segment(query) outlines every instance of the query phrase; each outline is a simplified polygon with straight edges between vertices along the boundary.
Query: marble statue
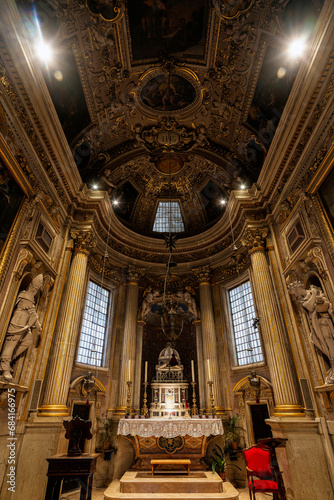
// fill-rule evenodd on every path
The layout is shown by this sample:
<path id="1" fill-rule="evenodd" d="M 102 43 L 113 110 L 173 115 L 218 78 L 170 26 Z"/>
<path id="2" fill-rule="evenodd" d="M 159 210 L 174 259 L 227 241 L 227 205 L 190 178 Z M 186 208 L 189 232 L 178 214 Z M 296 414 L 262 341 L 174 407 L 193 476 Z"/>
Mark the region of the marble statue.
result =
<path id="1" fill-rule="evenodd" d="M 153 300 L 154 296 L 151 288 L 149 288 L 145 290 L 144 294 L 144 298 L 142 304 L 142 310 L 141 317 L 144 321 L 146 317 L 146 316 L 151 309 L 153 302 Z"/>
<path id="2" fill-rule="evenodd" d="M 325 384 L 334 384 L 334 327 L 333 306 L 321 289 L 313 285 L 311 285 L 304 295 L 299 299 L 301 304 L 309 313 L 312 325 L 312 335 L 311 340 L 318 348 L 318 349 L 328 357 L 330 364 L 330 368 L 327 374 Z"/>
<path id="3" fill-rule="evenodd" d="M 3 373 L 3 378 L 8 381 L 12 380 L 12 373 L 11 362 L 15 360 L 24 352 L 29 348 L 33 341 L 31 329 L 34 328 L 39 332 L 41 331 L 41 326 L 39 322 L 35 307 L 35 296 L 38 291 L 43 285 L 43 275 L 40 274 L 32 280 L 26 290 L 20 292 L 16 300 L 14 312 L 7 330 L 4 344 L 0 356 L 0 369 Z"/>

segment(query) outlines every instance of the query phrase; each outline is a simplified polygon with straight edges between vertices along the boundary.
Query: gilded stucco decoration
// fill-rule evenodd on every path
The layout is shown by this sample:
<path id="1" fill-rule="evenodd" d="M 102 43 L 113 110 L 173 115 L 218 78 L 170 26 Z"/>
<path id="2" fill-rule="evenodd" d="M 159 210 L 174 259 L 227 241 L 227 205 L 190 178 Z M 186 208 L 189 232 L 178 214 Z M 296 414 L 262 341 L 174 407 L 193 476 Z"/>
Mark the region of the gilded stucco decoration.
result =
<path id="1" fill-rule="evenodd" d="M 213 0 L 213 4 L 216 12 L 220 18 L 224 19 L 235 19 L 249 10 L 254 2 L 254 0 Z"/>

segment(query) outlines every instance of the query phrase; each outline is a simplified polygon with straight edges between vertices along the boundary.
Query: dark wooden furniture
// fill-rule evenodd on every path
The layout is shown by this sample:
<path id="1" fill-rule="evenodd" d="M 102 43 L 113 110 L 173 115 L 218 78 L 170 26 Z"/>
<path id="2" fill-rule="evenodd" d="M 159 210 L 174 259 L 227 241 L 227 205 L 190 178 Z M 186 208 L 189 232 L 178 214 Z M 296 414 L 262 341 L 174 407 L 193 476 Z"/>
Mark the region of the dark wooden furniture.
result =
<path id="1" fill-rule="evenodd" d="M 76 479 L 79 481 L 80 489 L 80 500 L 91 500 L 92 487 L 93 481 L 93 475 L 96 469 L 96 462 L 99 455 L 98 453 L 96 454 L 83 454 L 80 456 L 69 456 L 65 454 L 61 454 L 55 455 L 47 459 L 49 463 L 47 475 L 48 477 L 48 482 L 45 496 L 45 500 L 57 500 L 60 498 L 62 483 L 64 479 Z"/>

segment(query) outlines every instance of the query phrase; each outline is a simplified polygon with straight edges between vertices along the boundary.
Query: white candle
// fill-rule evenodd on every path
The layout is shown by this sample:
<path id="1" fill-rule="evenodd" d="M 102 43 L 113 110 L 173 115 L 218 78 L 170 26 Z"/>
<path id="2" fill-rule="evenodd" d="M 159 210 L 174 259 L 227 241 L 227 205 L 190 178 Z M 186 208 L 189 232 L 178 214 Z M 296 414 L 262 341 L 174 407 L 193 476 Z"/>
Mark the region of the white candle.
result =
<path id="1" fill-rule="evenodd" d="M 194 367 L 194 362 L 195 361 L 191 360 L 191 366 L 192 380 L 193 384 L 195 382 L 195 378 Z"/>
<path id="2" fill-rule="evenodd" d="M 210 360 L 208 358 L 207 361 L 207 367 L 208 381 L 212 381 L 211 374 Z"/>
<path id="3" fill-rule="evenodd" d="M 131 360 L 128 360 L 128 381 L 131 381 Z"/>
<path id="4" fill-rule="evenodd" d="M 144 382 L 147 383 L 147 377 L 148 367 L 148 363 L 149 362 L 145 361 L 145 377 Z"/>

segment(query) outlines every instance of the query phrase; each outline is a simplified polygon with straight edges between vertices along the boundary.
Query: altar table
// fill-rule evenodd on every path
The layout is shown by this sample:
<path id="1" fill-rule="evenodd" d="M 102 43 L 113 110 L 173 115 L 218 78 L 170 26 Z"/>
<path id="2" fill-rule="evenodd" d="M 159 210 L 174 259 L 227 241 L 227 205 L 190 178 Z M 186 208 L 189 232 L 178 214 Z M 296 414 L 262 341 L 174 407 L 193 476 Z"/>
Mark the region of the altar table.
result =
<path id="1" fill-rule="evenodd" d="M 122 419 L 119 421 L 117 434 L 131 442 L 135 452 L 135 462 L 131 468 L 132 470 L 151 469 L 150 463 L 151 459 L 166 459 L 170 458 L 183 459 L 191 459 L 191 463 L 192 469 L 205 469 L 207 466 L 199 461 L 206 455 L 207 447 L 210 441 L 216 437 L 223 434 L 223 430 L 222 421 L 217 418 L 176 418 L 172 419 L 160 418 L 152 419 Z"/>

